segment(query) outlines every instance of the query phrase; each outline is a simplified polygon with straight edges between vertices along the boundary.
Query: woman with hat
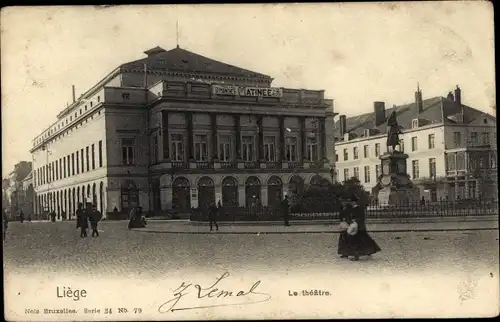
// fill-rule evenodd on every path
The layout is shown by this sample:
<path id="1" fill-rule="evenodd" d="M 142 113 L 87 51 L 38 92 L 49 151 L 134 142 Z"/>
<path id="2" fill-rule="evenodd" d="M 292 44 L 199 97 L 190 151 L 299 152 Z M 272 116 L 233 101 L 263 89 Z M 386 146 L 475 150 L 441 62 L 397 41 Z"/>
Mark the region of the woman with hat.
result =
<path id="1" fill-rule="evenodd" d="M 341 207 L 339 218 L 340 220 L 340 231 L 338 243 L 338 249 L 337 253 L 342 258 L 348 258 L 349 252 L 348 240 L 349 238 L 347 231 L 351 222 L 351 218 L 352 206 L 349 202 L 342 202 Z"/>
<path id="2" fill-rule="evenodd" d="M 348 241 L 349 245 L 349 255 L 354 256 L 353 260 L 358 260 L 360 256 L 370 256 L 375 253 L 381 251 L 381 249 L 377 243 L 371 238 L 367 232 L 365 221 L 366 217 L 364 208 L 361 204 L 357 198 L 355 198 L 354 203 L 352 215 L 353 220 L 352 226 L 354 226 L 349 237 Z M 349 234 L 349 228 L 348 231 Z"/>

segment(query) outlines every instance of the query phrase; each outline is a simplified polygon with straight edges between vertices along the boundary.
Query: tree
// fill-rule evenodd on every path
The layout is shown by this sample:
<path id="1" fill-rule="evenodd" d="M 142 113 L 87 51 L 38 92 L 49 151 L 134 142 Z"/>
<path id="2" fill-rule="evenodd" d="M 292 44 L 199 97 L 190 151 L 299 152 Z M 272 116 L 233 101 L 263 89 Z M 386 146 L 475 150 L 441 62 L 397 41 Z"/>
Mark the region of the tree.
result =
<path id="1" fill-rule="evenodd" d="M 352 198 L 354 197 L 358 199 L 362 204 L 366 204 L 369 203 L 370 198 L 369 193 L 365 190 L 361 183 L 359 179 L 355 177 L 353 177 L 343 182 L 343 189 L 345 193 L 345 198 Z"/>
<path id="2" fill-rule="evenodd" d="M 14 172 L 14 179 L 16 182 L 20 182 L 26 178 L 32 170 L 32 162 L 22 161 L 15 165 Z"/>

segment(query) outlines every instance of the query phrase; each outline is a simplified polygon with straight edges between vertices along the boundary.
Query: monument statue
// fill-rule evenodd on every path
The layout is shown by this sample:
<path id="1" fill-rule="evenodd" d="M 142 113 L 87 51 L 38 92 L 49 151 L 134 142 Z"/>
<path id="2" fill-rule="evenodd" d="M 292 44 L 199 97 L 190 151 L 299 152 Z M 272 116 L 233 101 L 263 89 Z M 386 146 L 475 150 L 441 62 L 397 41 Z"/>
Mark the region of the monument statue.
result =
<path id="1" fill-rule="evenodd" d="M 387 147 L 392 147 L 392 151 L 395 151 L 395 147 L 400 145 L 399 135 L 402 134 L 401 128 L 397 122 L 396 116 L 396 112 L 394 111 L 393 111 L 387 121 L 388 130 L 387 139 Z"/>
<path id="2" fill-rule="evenodd" d="M 396 113 L 394 110 L 387 120 L 388 133 L 387 134 L 387 152 L 379 156 L 381 163 L 381 173 L 377 180 L 377 184 L 373 190 L 375 196 L 381 206 L 406 206 L 419 201 L 420 195 L 419 188 L 412 183 L 407 172 L 407 163 L 408 155 L 401 152 L 394 154 L 396 145 L 401 147 L 399 136 L 402 132 L 401 128 L 398 124 L 396 118 Z M 392 147 L 392 151 L 389 151 L 389 147 Z"/>

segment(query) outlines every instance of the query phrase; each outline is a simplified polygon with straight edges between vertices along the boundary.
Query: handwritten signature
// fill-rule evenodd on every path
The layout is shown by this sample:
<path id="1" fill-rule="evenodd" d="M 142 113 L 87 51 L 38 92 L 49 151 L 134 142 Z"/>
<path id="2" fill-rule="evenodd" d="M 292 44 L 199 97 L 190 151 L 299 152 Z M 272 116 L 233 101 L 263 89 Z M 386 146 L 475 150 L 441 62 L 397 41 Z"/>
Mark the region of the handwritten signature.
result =
<path id="1" fill-rule="evenodd" d="M 219 283 L 230 276 L 229 272 L 225 272 L 211 285 L 205 288 L 198 284 L 193 285 L 192 283 L 186 284 L 184 281 L 178 288 L 174 290 L 174 297 L 161 305 L 158 309 L 159 313 L 165 313 L 177 311 L 199 309 L 228 306 L 244 305 L 255 304 L 265 302 L 271 299 L 270 294 L 255 291 L 261 283 L 261 280 L 255 282 L 247 291 L 240 290 L 234 295 L 235 291 L 228 291 L 220 288 Z M 195 290 L 196 297 L 192 296 L 192 298 L 199 299 L 231 299 L 238 298 L 237 302 L 224 303 L 224 300 L 219 300 L 223 302 L 221 303 L 209 305 L 208 304 L 204 305 L 185 307 L 177 307 L 181 299 L 188 294 L 194 294 L 189 290 Z M 248 295 L 255 295 L 259 297 L 258 301 L 255 299 L 248 301 L 242 299 L 244 298 L 248 299 Z"/>

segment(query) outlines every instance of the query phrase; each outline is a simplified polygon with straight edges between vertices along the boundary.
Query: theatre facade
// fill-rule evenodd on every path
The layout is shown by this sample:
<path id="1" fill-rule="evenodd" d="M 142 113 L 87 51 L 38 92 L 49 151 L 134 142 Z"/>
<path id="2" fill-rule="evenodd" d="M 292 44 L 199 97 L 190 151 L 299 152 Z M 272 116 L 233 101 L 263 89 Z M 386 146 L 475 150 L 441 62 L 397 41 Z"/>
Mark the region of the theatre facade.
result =
<path id="1" fill-rule="evenodd" d="M 334 180 L 333 101 L 325 98 L 324 91 L 273 87 L 271 77 L 213 60 L 177 47 L 168 51 L 158 47 L 144 52 L 148 57 L 121 66 L 77 99 L 58 116 L 58 123 L 34 139 L 32 152 L 35 160 L 35 190 L 38 210 L 50 208 L 73 214 L 78 200 L 96 200 L 103 212 L 127 211 L 135 205 L 159 213 L 172 210 L 182 213 L 197 207 L 204 207 L 220 199 L 225 206 L 277 205 L 286 194 L 297 193 L 306 186 Z M 64 151 L 88 140 L 91 147 L 90 162 L 88 149 L 78 147 L 75 162 L 71 153 L 67 156 Z M 60 167 L 61 173 L 53 173 L 53 166 Z M 59 155 L 61 164 L 50 162 Z M 47 185 L 47 174 L 51 174 L 51 182 Z"/>

